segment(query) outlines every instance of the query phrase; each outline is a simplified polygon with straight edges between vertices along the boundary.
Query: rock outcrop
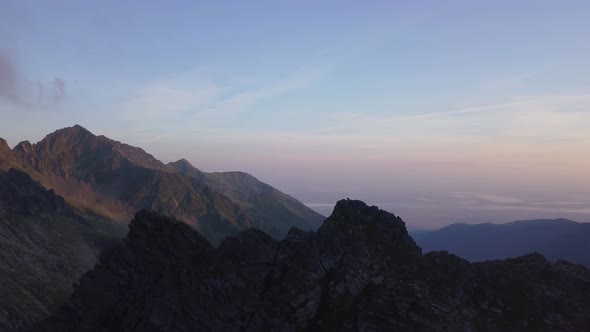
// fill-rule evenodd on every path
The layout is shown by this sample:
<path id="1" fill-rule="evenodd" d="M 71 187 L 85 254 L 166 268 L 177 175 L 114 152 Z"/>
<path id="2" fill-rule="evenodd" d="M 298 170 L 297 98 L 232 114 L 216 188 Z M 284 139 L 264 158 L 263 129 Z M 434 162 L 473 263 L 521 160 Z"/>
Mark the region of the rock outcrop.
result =
<path id="1" fill-rule="evenodd" d="M 514 259 L 473 264 L 445 252 L 435 252 L 424 255 L 408 234 L 403 221 L 392 214 L 353 200 L 342 200 L 337 203 L 333 213 L 315 233 L 292 228 L 283 240 L 277 242 L 261 231 L 250 229 L 224 240 L 218 248 L 211 246 L 207 240 L 187 225 L 152 212 L 140 211 L 131 223 L 124 243 L 102 253 L 99 264 L 83 277 L 69 302 L 55 314 L 37 327 L 36 331 L 372 331 L 588 331 L 590 327 L 590 270 L 562 261 L 552 264 L 536 253 Z"/>

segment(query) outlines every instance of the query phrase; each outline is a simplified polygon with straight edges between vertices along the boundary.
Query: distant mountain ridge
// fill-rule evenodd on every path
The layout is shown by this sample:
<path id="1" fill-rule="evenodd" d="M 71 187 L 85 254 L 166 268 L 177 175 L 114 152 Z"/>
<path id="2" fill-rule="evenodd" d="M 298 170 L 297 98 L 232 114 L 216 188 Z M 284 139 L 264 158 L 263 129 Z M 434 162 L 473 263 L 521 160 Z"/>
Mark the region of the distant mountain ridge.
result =
<path id="1" fill-rule="evenodd" d="M 201 171 L 193 166 L 186 159 L 182 159 L 176 162 L 168 163 L 168 167 L 181 173 L 192 177 L 209 186 L 219 192 L 229 197 L 243 206 L 253 208 L 266 219 L 275 218 L 275 223 L 281 223 L 276 226 L 287 230 L 294 225 L 303 229 L 315 229 L 323 221 L 324 217 L 315 212 L 291 196 L 286 194 L 267 184 L 260 181 L 253 176 L 247 173 L 238 171 L 206 173 Z"/>
<path id="2" fill-rule="evenodd" d="M 536 220 L 524 220 L 503 224 L 494 224 L 490 223 L 469 225 L 470 224 L 453 224 L 435 231 L 420 231 L 412 234 L 415 239 L 425 252 L 443 250 L 448 251 L 472 261 L 479 261 L 509 258 L 535 252 L 539 252 L 549 259 L 554 261 L 561 259 L 580 264 L 590 266 L 590 223 L 580 223 L 566 219 L 540 219 Z"/>
<path id="3" fill-rule="evenodd" d="M 306 229 L 312 229 L 318 226 L 323 217 L 292 198 L 248 175 L 239 175 L 240 181 L 229 181 L 234 176 L 223 173 L 216 175 L 205 174 L 201 177 L 196 175 L 199 171 L 189 163 L 184 171 L 179 162 L 167 166 L 143 150 L 102 136 L 96 136 L 81 126 L 77 125 L 55 131 L 36 144 L 21 142 L 10 151 L 5 144 L 0 144 L 0 169 L 17 168 L 25 171 L 47 188 L 52 188 L 74 206 L 82 211 L 90 211 L 117 221 L 128 222 L 138 210 L 146 208 L 172 216 L 190 224 L 215 244 L 227 236 L 249 227 L 256 227 L 266 231 L 273 236 L 282 237 L 293 225 Z M 263 192 L 259 192 L 250 186 L 268 188 Z"/>

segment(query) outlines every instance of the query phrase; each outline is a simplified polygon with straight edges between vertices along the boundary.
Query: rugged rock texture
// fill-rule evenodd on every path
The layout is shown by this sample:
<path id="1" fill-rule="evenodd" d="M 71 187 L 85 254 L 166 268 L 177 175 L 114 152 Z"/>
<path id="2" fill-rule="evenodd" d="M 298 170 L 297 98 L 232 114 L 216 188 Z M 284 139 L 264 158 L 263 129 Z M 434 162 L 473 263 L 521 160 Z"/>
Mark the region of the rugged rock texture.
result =
<path id="1" fill-rule="evenodd" d="M 294 199 L 265 184 L 255 181 L 237 183 L 225 181 L 204 181 L 179 169 L 164 164 L 141 149 L 101 136 L 96 136 L 79 125 L 55 131 L 34 145 L 26 141 L 19 143 L 12 151 L 0 141 L 0 169 L 18 168 L 26 172 L 47 188 L 52 188 L 78 210 L 93 215 L 103 216 L 115 221 L 128 222 L 139 209 L 148 209 L 172 216 L 193 226 L 213 243 L 218 244 L 226 237 L 243 229 L 254 227 L 261 229 L 278 238 L 284 236 L 292 225 L 306 229 L 317 228 L 323 218 Z M 243 191 L 249 197 L 242 201 L 235 194 Z M 212 186 L 221 182 L 224 186 Z M 265 187 L 262 192 L 257 187 Z M 257 188 L 249 188 L 250 184 Z"/>
<path id="2" fill-rule="evenodd" d="M 5 140 L 1 138 L 0 139 L 0 170 L 6 170 L 19 164 L 15 156 Z"/>
<path id="3" fill-rule="evenodd" d="M 121 236 L 122 232 L 103 221 L 95 223 L 77 216 L 61 197 L 57 196 L 52 190 L 47 191 L 23 172 L 11 170 L 7 172 L 0 171 L 0 331 L 15 331 L 20 328 L 30 327 L 54 311 L 68 299 L 73 290 L 72 284 L 95 264 L 98 260 L 99 251 L 112 243 L 112 238 Z"/>
<path id="4" fill-rule="evenodd" d="M 124 243 L 102 253 L 99 264 L 83 277 L 71 300 L 55 314 L 37 327 L 36 331 L 388 331 L 588 331 L 590 327 L 590 270 L 561 261 L 553 264 L 536 254 L 508 260 L 473 264 L 443 251 L 423 255 L 407 232 L 401 218 L 358 201 L 342 200 L 337 203 L 333 213 L 316 233 L 292 229 L 283 241 L 276 241 L 258 230 L 247 230 L 227 239 L 217 248 L 212 247 L 206 239 L 185 224 L 151 212 L 140 211 L 131 223 Z"/>

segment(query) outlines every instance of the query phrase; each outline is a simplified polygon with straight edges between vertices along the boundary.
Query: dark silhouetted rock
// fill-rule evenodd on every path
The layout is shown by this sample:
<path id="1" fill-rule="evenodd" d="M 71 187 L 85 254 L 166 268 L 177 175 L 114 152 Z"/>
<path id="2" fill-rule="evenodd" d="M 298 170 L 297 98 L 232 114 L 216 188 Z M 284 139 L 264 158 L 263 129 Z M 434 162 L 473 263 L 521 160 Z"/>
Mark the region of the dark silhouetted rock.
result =
<path id="1" fill-rule="evenodd" d="M 342 200 L 337 203 L 333 213 L 315 233 L 292 228 L 283 240 L 277 241 L 257 230 L 246 230 L 225 240 L 216 249 L 197 232 L 184 224 L 151 212 L 142 211 L 134 217 L 125 242 L 102 253 L 99 264 L 82 278 L 70 301 L 55 314 L 37 327 L 36 331 L 391 331 L 587 331 L 590 327 L 590 271 L 584 267 L 560 261 L 554 264 L 537 254 L 506 260 L 472 264 L 465 260 L 445 252 L 434 252 L 424 255 L 407 233 L 403 221 L 394 215 L 358 201 Z"/>

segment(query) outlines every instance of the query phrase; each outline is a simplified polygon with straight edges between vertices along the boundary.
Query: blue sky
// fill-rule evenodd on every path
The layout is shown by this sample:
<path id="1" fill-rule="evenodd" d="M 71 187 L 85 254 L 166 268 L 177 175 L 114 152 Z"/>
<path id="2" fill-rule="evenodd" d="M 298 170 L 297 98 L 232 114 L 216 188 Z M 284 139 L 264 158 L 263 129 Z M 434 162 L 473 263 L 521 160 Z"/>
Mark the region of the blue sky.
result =
<path id="1" fill-rule="evenodd" d="M 317 192 L 325 192 L 325 199 L 348 194 L 378 202 L 412 201 L 418 196 L 432 196 L 441 202 L 470 192 L 472 197 L 509 197 L 492 203 L 555 201 L 560 198 L 589 204 L 590 136 L 590 25 L 588 1 L 320 1 L 211 2 L 179 1 L 1 1 L 0 6 L 0 135 L 12 145 L 25 138 L 34 142 L 55 129 L 79 123 L 95 133 L 140 146 L 166 162 L 185 157 L 205 171 L 243 169 L 305 200 L 317 199 Z M 561 207 L 530 210 L 530 215 L 546 213 Z M 582 208 L 575 208 L 576 217 L 586 218 Z"/>

